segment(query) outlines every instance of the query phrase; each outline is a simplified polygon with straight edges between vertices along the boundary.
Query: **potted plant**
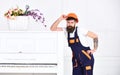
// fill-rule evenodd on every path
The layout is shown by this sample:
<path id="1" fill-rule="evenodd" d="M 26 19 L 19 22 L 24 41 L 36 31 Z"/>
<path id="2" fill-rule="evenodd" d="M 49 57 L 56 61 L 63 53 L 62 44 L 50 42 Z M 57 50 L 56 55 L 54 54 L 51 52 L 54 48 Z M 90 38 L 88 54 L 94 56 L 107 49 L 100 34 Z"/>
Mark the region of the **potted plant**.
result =
<path id="1" fill-rule="evenodd" d="M 7 19 L 9 23 L 10 29 L 11 30 L 26 30 L 28 28 L 29 16 L 33 17 L 34 20 L 38 22 L 40 22 L 46 27 L 45 23 L 44 25 L 45 19 L 43 15 L 38 9 L 30 10 L 29 11 L 29 7 L 30 6 L 26 5 L 26 9 L 25 10 L 18 8 L 20 7 L 13 8 L 8 10 L 4 15 Z"/>

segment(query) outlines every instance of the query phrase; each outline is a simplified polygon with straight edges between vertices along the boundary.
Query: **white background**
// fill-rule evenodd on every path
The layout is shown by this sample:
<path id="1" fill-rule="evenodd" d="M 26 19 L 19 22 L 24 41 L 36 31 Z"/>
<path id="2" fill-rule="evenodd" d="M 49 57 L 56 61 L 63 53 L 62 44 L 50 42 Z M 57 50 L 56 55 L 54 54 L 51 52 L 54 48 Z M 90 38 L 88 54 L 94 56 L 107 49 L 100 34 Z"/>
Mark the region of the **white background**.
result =
<path id="1" fill-rule="evenodd" d="M 94 75 L 119 75 L 120 73 L 119 69 L 120 65 L 120 53 L 119 55 L 120 35 L 119 33 L 120 31 L 119 27 L 120 23 L 120 1 L 118 0 L 68 0 L 28 0 L 5 0 L 1 2 L 0 3 L 0 30 L 7 30 L 8 28 L 7 22 L 3 15 L 8 9 L 16 6 L 17 5 L 21 8 L 25 9 L 24 8 L 26 4 L 30 5 L 31 10 L 32 9 L 37 8 L 41 10 L 41 11 L 44 15 L 46 19 L 46 24 L 48 27 L 48 29 L 55 20 L 62 14 L 66 14 L 70 12 L 74 12 L 78 15 L 79 19 L 79 21 L 78 25 L 80 28 L 80 26 L 88 29 L 92 31 L 97 33 L 99 36 L 99 47 L 97 51 L 94 55 L 95 55 L 95 62 L 94 71 Z M 68 49 L 66 44 L 65 46 L 65 75 L 70 75 L 71 73 L 71 52 L 69 48 Z M 37 26 L 31 26 L 31 28 L 29 29 L 33 30 L 37 29 L 39 26 L 35 25 Z M 59 25 L 61 26 L 65 26 L 65 21 L 64 21 Z M 2 75 L 1 73 L 0 75 Z"/>

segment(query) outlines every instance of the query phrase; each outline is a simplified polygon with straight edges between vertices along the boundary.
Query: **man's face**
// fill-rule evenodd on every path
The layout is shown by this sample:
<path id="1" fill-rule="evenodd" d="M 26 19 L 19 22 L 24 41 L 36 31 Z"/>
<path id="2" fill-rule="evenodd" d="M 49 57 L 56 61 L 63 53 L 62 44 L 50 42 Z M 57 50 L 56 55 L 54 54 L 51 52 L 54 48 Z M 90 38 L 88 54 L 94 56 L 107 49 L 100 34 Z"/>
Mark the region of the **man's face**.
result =
<path id="1" fill-rule="evenodd" d="M 67 32 L 72 33 L 73 32 L 75 28 L 76 22 L 75 20 L 67 20 L 67 27 L 66 28 Z"/>

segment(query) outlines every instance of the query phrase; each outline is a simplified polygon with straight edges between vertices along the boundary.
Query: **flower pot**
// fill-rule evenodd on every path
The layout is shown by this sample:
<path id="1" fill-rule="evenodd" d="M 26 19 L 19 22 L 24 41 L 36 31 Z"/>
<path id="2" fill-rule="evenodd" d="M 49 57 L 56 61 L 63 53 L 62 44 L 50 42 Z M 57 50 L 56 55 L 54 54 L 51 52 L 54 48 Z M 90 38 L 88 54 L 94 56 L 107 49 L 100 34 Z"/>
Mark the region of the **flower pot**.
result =
<path id="1" fill-rule="evenodd" d="M 14 30 L 16 31 L 19 30 L 17 31 L 22 30 L 27 30 L 28 28 L 28 18 L 29 20 L 28 16 L 17 16 L 17 18 L 16 16 L 14 20 L 9 20 L 9 28 L 10 30 Z"/>

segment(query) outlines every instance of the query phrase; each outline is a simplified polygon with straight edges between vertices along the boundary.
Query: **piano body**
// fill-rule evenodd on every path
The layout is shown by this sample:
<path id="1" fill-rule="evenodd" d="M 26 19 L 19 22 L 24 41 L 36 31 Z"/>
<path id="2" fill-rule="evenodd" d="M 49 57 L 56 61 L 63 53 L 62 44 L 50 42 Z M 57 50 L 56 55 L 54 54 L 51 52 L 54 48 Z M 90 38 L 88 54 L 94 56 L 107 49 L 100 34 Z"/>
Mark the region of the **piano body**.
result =
<path id="1" fill-rule="evenodd" d="M 58 75 L 64 75 L 64 60 L 63 56 L 64 44 L 63 39 L 64 41 L 63 34 L 64 36 L 63 32 L 59 32 L 45 31 L 1 31 L 0 34 L 0 73 L 56 73 Z"/>

